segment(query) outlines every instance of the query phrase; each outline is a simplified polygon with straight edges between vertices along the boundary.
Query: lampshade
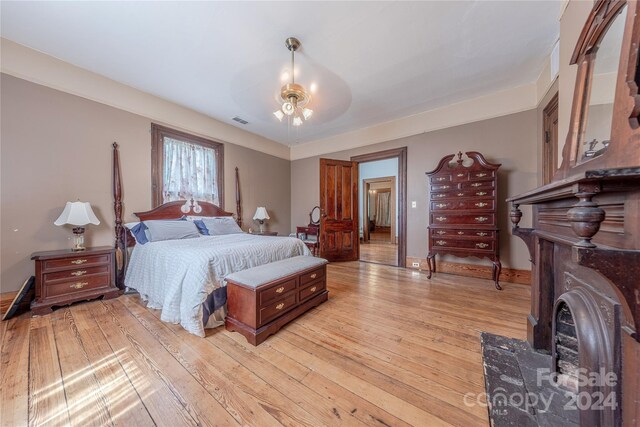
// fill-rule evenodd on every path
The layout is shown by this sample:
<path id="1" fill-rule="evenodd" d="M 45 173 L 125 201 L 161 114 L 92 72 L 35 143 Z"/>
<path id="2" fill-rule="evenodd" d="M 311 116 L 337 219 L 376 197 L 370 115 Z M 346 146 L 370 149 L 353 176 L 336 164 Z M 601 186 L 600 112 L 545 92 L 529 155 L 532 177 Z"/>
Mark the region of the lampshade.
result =
<path id="1" fill-rule="evenodd" d="M 258 207 L 254 215 L 253 219 L 262 221 L 266 219 L 270 219 L 270 218 L 265 207 Z"/>
<path id="2" fill-rule="evenodd" d="M 60 226 L 65 224 L 69 224 L 79 226 L 90 224 L 100 225 L 100 222 L 94 213 L 89 202 L 75 201 L 77 202 L 67 202 L 63 211 L 54 223 L 55 225 Z"/>

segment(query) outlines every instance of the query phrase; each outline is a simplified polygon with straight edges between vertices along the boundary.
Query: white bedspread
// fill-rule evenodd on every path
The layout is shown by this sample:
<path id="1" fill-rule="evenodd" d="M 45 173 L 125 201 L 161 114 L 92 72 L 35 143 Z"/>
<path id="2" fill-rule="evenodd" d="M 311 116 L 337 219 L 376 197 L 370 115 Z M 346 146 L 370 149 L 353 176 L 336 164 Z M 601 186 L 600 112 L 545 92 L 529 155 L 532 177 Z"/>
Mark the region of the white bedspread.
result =
<path id="1" fill-rule="evenodd" d="M 232 273 L 256 266 L 300 255 L 310 255 L 310 251 L 300 239 L 288 237 L 260 236 L 248 234 L 233 234 L 221 236 L 203 236 L 193 239 L 153 242 L 135 246 L 129 262 L 125 279 L 125 286 L 138 290 L 142 299 L 148 302 L 148 307 L 162 310 L 161 317 L 163 321 L 180 324 L 188 331 L 196 335 L 204 336 L 202 304 L 211 292 L 224 285 L 224 278 Z"/>

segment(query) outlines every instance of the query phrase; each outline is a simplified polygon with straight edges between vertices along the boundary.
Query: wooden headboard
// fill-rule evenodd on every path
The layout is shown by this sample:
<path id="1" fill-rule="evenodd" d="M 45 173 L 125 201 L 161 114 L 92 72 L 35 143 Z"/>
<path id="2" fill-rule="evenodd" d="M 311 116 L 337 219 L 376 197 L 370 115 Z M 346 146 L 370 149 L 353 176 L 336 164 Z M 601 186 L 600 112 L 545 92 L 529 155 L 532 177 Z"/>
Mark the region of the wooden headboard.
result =
<path id="1" fill-rule="evenodd" d="M 235 170 L 236 204 L 236 214 L 229 212 L 214 204 L 201 201 L 196 202 L 184 200 L 165 203 L 149 211 L 133 213 L 142 221 L 151 220 L 180 218 L 185 215 L 194 216 L 234 216 L 238 225 L 242 227 L 242 217 L 241 198 L 239 180 L 239 171 L 236 166 Z M 113 188 L 115 223 L 116 272 L 116 285 L 124 291 L 124 278 L 126 269 L 127 253 L 126 247 L 135 246 L 135 240 L 128 229 L 123 227 L 122 212 L 122 187 L 118 145 L 115 141 L 113 147 Z M 194 212 L 196 203 L 201 209 L 198 213 Z M 182 208 L 188 205 L 189 211 L 185 213 Z"/>

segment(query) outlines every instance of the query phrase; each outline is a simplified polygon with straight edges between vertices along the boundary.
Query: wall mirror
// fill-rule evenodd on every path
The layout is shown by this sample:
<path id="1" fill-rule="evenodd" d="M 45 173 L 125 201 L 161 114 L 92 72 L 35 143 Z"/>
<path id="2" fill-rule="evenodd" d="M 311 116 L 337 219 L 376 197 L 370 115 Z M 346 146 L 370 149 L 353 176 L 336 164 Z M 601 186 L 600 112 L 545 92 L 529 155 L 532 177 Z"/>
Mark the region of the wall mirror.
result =
<path id="1" fill-rule="evenodd" d="M 315 206 L 312 210 L 309 215 L 310 219 L 310 225 L 318 225 L 320 222 L 320 208 L 319 206 Z"/>
<path id="2" fill-rule="evenodd" d="M 582 163 L 598 157 L 608 149 L 611 140 L 614 100 L 616 92 L 616 84 L 621 55 L 626 18 L 628 8 L 624 4 L 612 20 L 609 26 L 600 37 L 599 41 L 590 51 L 586 58 L 590 65 L 585 80 L 582 125 L 582 130 L 580 134 L 576 163 Z"/>

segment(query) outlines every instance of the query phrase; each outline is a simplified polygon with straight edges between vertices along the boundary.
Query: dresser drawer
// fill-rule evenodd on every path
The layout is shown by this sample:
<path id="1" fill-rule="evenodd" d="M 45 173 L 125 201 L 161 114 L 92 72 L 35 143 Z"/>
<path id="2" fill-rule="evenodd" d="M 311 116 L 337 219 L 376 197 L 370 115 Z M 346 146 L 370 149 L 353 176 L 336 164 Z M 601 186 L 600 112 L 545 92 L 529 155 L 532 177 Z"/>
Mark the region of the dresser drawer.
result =
<path id="1" fill-rule="evenodd" d="M 300 276 L 300 286 L 302 286 L 313 281 L 321 278 L 325 276 L 325 271 L 324 267 L 317 269 L 304 274 Z"/>
<path id="2" fill-rule="evenodd" d="M 477 238 L 486 239 L 494 239 L 496 235 L 495 231 L 485 230 L 464 230 L 449 229 L 445 230 L 432 230 L 432 237 L 440 237 L 444 236 L 451 237 L 470 238 L 479 239 Z"/>
<path id="3" fill-rule="evenodd" d="M 464 190 L 458 190 L 442 192 L 438 193 L 432 192 L 431 198 L 437 201 L 443 199 L 455 199 L 472 197 L 476 198 L 478 197 L 489 198 L 494 196 L 494 189 L 466 189 Z"/>
<path id="4" fill-rule="evenodd" d="M 436 183 L 443 183 L 450 182 L 451 180 L 451 175 L 449 174 L 442 174 L 444 175 L 439 175 L 430 177 L 430 182 L 435 184 Z"/>
<path id="5" fill-rule="evenodd" d="M 469 177 L 469 173 L 467 172 L 455 172 L 452 176 L 452 181 L 455 182 L 460 182 L 467 181 Z"/>
<path id="6" fill-rule="evenodd" d="M 295 278 L 288 281 L 281 283 L 260 291 L 259 298 L 259 302 L 261 307 L 266 305 L 270 302 L 281 297 L 296 288 L 296 280 Z"/>
<path id="7" fill-rule="evenodd" d="M 322 292 L 325 288 L 325 282 L 321 280 L 311 284 L 304 288 L 299 291 L 299 301 L 303 301 L 312 297 Z"/>
<path id="8" fill-rule="evenodd" d="M 80 278 L 69 281 L 50 283 L 46 283 L 43 287 L 45 297 L 52 297 L 66 295 L 81 292 L 92 289 L 110 286 L 110 276 L 107 272 L 106 274 L 99 274 L 82 278 Z"/>
<path id="9" fill-rule="evenodd" d="M 476 210 L 480 209 L 487 210 L 494 210 L 495 203 L 493 199 L 477 200 L 472 200 L 464 199 L 462 200 L 451 200 L 435 201 L 431 202 L 430 209 L 434 211 L 445 210 Z"/>
<path id="10" fill-rule="evenodd" d="M 468 249 L 483 251 L 487 251 L 491 252 L 494 251 L 495 241 L 492 240 L 480 241 L 473 239 L 456 239 L 452 237 L 434 237 L 432 240 L 432 248 L 461 249 L 469 250 Z"/>
<path id="11" fill-rule="evenodd" d="M 458 184 L 448 183 L 445 183 L 441 184 L 432 184 L 431 187 L 431 191 L 436 192 L 447 192 L 454 191 L 458 189 Z"/>
<path id="12" fill-rule="evenodd" d="M 73 269 L 44 274 L 44 280 L 45 284 L 53 281 L 57 281 L 66 279 L 70 280 L 82 278 L 82 277 L 95 274 L 108 273 L 110 266 L 108 264 L 100 266 L 95 267 L 79 268 Z"/>
<path id="13" fill-rule="evenodd" d="M 492 180 L 488 181 L 476 181 L 466 182 L 460 183 L 460 185 L 461 189 L 466 190 L 470 189 L 472 190 L 493 189 L 494 187 L 494 182 L 495 181 Z"/>
<path id="14" fill-rule="evenodd" d="M 291 294 L 282 299 L 276 300 L 271 303 L 260 310 L 259 319 L 259 326 L 263 325 L 273 319 L 279 316 L 283 313 L 287 311 L 291 308 L 297 305 L 296 298 L 297 297 L 296 293 L 291 293 Z"/>
<path id="15" fill-rule="evenodd" d="M 430 213 L 431 223 L 441 225 L 439 224 L 446 225 L 495 225 L 495 213 L 461 214 L 451 214 L 437 213 Z"/>
<path id="16" fill-rule="evenodd" d="M 44 260 L 44 271 L 65 268 L 72 268 L 89 266 L 101 264 L 108 264 L 111 258 L 110 254 L 96 255 L 85 256 L 81 255 L 60 259 Z"/>
<path id="17" fill-rule="evenodd" d="M 473 181 L 478 180 L 493 180 L 493 179 L 495 175 L 495 171 L 486 170 L 484 171 L 473 172 L 469 174 L 469 179 Z"/>

